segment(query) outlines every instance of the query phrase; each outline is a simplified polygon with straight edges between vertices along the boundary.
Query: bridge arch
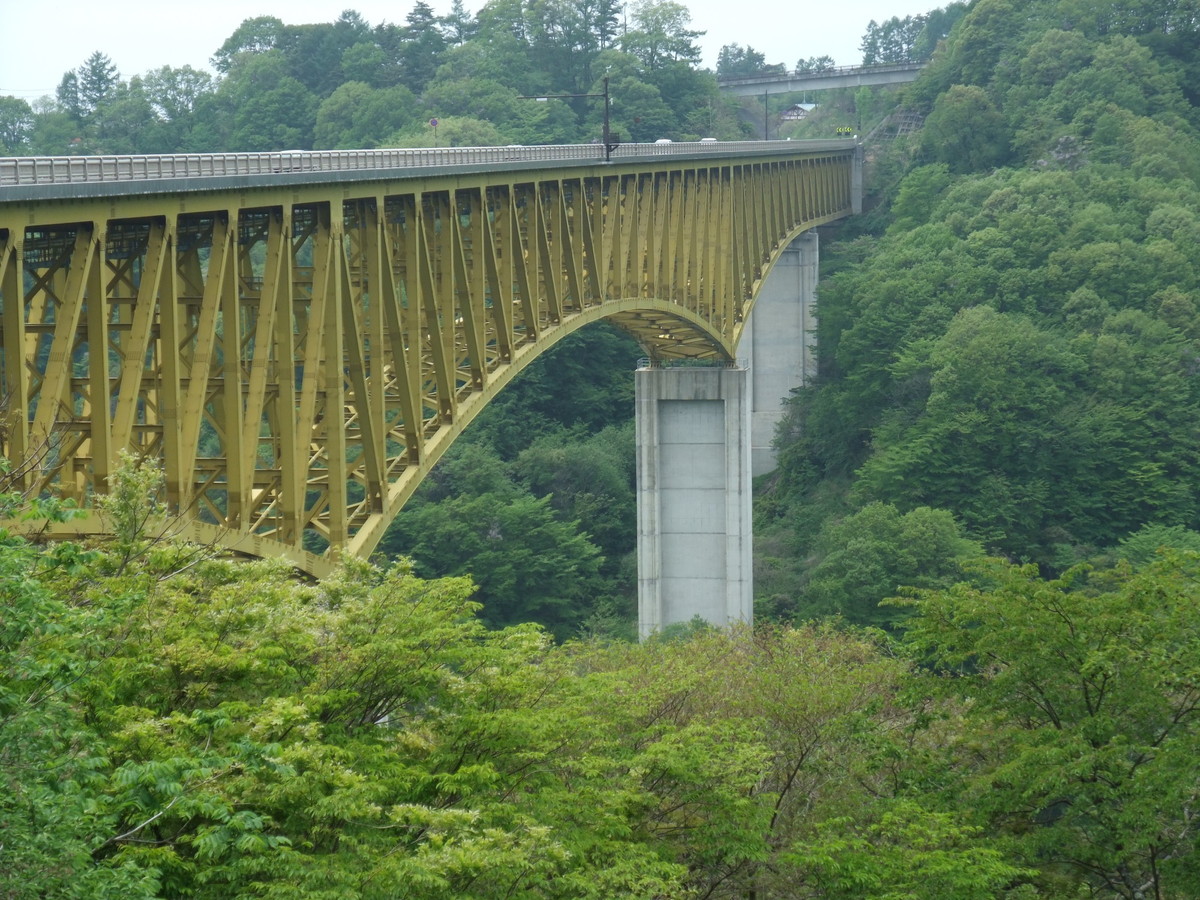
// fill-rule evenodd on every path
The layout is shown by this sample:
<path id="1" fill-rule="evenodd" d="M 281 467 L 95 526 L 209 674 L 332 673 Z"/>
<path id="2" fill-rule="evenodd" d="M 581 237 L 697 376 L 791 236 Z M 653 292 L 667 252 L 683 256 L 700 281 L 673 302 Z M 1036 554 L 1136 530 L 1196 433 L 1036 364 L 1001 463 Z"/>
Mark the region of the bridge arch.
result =
<path id="1" fill-rule="evenodd" d="M 614 301 L 564 317 L 562 322 L 544 330 L 536 343 L 526 345 L 515 353 L 510 364 L 489 374 L 481 388 L 464 396 L 457 405 L 453 419 L 435 430 L 425 442 L 418 463 L 405 467 L 393 484 L 395 493 L 389 514 L 359 530 L 345 548 L 345 552 L 354 555 L 368 555 L 382 537 L 399 511 L 452 444 L 494 398 L 538 358 L 571 334 L 602 321 L 608 321 L 632 336 L 646 353 L 655 347 L 645 340 L 649 329 L 660 342 L 668 327 L 674 340 L 687 340 L 698 346 L 706 344 L 711 347 L 711 357 L 727 358 L 721 337 L 704 321 L 668 301 L 634 298 Z"/>
<path id="2" fill-rule="evenodd" d="M 153 157 L 113 162 L 112 171 L 136 171 L 133 180 L 90 179 L 82 185 L 0 187 L 0 370 L 6 407 L 1 450 L 21 465 L 26 488 L 54 490 L 87 505 L 106 485 L 122 449 L 162 460 L 177 534 L 259 556 L 282 556 L 319 575 L 342 554 L 368 555 L 418 483 L 461 431 L 523 367 L 574 330 L 604 318 L 635 336 L 650 358 L 732 358 L 760 283 L 796 233 L 851 213 L 857 204 L 858 149 L 846 142 L 621 148 L 610 163 L 586 157 L 581 148 L 500 148 L 485 162 L 430 156 L 423 167 L 367 154 L 310 154 L 318 159 L 259 160 L 241 154 L 220 175 L 180 172 Z M 94 532 L 106 525 L 93 514 L 66 527 Z M 207 172 L 218 171 L 214 158 L 196 158 Z M 545 150 L 573 151 L 547 160 Z"/>

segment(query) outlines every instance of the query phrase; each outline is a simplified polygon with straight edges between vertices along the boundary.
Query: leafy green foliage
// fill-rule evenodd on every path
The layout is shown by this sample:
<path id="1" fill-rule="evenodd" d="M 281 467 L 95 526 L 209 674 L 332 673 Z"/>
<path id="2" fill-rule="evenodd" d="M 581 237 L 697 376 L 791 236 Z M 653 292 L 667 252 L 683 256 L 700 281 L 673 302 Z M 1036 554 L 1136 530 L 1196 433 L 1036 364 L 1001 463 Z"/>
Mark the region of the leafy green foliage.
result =
<path id="1" fill-rule="evenodd" d="M 685 6 L 672 0 L 638 0 L 631 6 L 630 26 L 621 37 L 621 48 L 636 57 L 649 72 L 674 62 L 698 62 L 701 52 L 693 41 L 703 33 L 690 30 L 691 15 Z"/>
<path id="2" fill-rule="evenodd" d="M 34 115 L 32 107 L 24 100 L 14 97 L 0 97 L 0 151 L 8 155 L 22 155 L 22 151 L 27 150 L 33 135 L 34 123 Z"/>
<path id="3" fill-rule="evenodd" d="M 948 165 L 953 172 L 970 172 L 984 170 L 1003 163 L 1008 157 L 1007 146 L 1010 140 L 1005 119 L 985 92 L 978 87 L 966 85 L 954 85 L 945 93 L 939 95 L 921 133 L 924 156 L 933 162 Z"/>
<path id="4" fill-rule="evenodd" d="M 20 839 L 0 876 L 8 896 L 388 898 L 638 898 L 656 895 L 734 897 L 751 888 L 804 896 L 809 864 L 796 864 L 792 848 L 822 844 L 816 824 L 867 802 L 884 772 L 873 747 L 903 713 L 894 703 L 904 668 L 867 641 L 825 629 L 728 634 L 709 629 L 644 644 L 588 642 L 555 646 L 536 627 L 484 628 L 467 579 L 419 580 L 403 565 L 384 572 L 359 562 L 320 584 L 298 582 L 282 564 L 195 559 L 185 569 L 160 568 L 179 552 L 154 554 L 137 570 L 121 571 L 99 552 L 64 544 L 45 552 L 10 538 L 0 561 L 4 568 L 0 695 L 1 766 L 11 791 L 0 805 L 5 841 Z M 918 852 L 953 853 L 959 840 L 938 838 Z"/>
<path id="5" fill-rule="evenodd" d="M 940 41 L 947 36 L 954 24 L 963 17 L 967 9 L 967 3 L 955 2 L 924 15 L 906 16 L 902 19 L 895 16 L 881 23 L 871 20 L 861 41 L 862 65 L 881 65 L 923 61 L 928 60 Z"/>
<path id="6" fill-rule="evenodd" d="M 525 495 L 508 498 L 489 493 L 474 497 L 457 497 L 423 505 L 400 518 L 388 538 L 412 557 L 420 572 L 444 575 L 470 574 L 479 585 L 478 596 L 489 622 L 497 626 L 536 620 L 561 633 L 569 634 L 598 586 L 599 551 L 579 529 L 579 522 L 556 520 L 548 497 L 540 500 Z"/>
<path id="7" fill-rule="evenodd" d="M 873 822 L 855 823 L 849 820 L 834 820 L 821 824 L 820 841 L 797 849 L 789 857 L 789 862 L 804 868 L 818 896 L 832 900 L 938 900 L 952 898 L 987 900 L 996 897 L 1011 883 L 1032 873 L 1013 864 L 1000 849 L 979 845 L 978 837 L 982 829 L 957 823 L 953 815 L 928 810 L 911 801 L 899 801 L 884 808 Z"/>
<path id="8" fill-rule="evenodd" d="M 920 359 L 899 359 L 894 371 L 917 372 L 929 388 L 914 422 L 910 411 L 901 409 L 878 429 L 874 453 L 860 471 L 856 490 L 863 495 L 898 501 L 906 507 L 919 504 L 942 508 L 958 508 L 968 529 L 1008 548 L 1033 548 L 1050 517 L 1060 512 L 1048 488 L 1066 460 L 1055 458 L 1054 449 L 1064 445 L 1063 417 L 1065 401 L 1057 374 L 1073 375 L 1073 359 L 1048 335 L 1041 334 L 1021 320 L 981 307 L 960 312 L 939 341 L 912 345 Z M 894 439 L 892 428 L 903 428 L 903 438 Z"/>
<path id="9" fill-rule="evenodd" d="M 909 93 L 908 104 L 927 113 L 922 131 L 893 145 L 883 164 L 901 173 L 885 198 L 892 215 L 877 217 L 878 233 L 828 250 L 836 272 L 823 283 L 820 298 L 821 381 L 797 394 L 779 437 L 781 466 L 767 519 L 778 529 L 792 525 L 795 555 L 806 560 L 793 585 L 792 609 L 822 556 L 817 547 L 836 545 L 839 504 L 818 499 L 839 491 L 852 510 L 882 501 L 904 514 L 923 506 L 947 511 L 991 552 L 1036 562 L 1052 573 L 1084 559 L 1115 559 L 1118 543 L 1144 527 L 1196 529 L 1197 436 L 1190 424 L 1200 412 L 1194 372 L 1198 350 L 1193 301 L 1200 285 L 1188 248 L 1195 243 L 1190 206 L 1197 198 L 1195 113 L 1181 83 L 1178 50 L 1151 36 L 1162 26 L 1154 11 L 1108 3 L 1087 11 L 1056 1 L 1036 4 L 1023 13 L 1000 0 L 973 5 Z"/>
<path id="10" fill-rule="evenodd" d="M 822 532 L 816 548 L 822 558 L 812 569 L 799 611 L 802 616 L 838 615 L 857 625 L 894 626 L 899 623 L 894 608 L 881 610 L 878 603 L 900 593 L 901 589 L 953 583 L 960 575 L 959 563 L 982 555 L 982 547 L 965 538 L 950 513 L 921 506 L 901 515 L 894 506 L 874 502 Z"/>
<path id="11" fill-rule="evenodd" d="M 103 781 L 107 763 L 105 747 L 74 700 L 79 685 L 94 674 L 90 660 L 106 649 L 127 608 L 126 598 L 116 593 L 106 604 L 91 606 L 76 602 L 81 582 L 97 556 L 71 543 L 41 549 L 0 530 L 0 784 L 0 860 L 0 894 L 20 900 L 51 896 L 67 898 L 152 898 L 158 895 L 157 872 L 121 864 L 95 866 L 89 852 L 117 824 L 115 815 L 94 801 L 94 793 Z M 7 515 L 21 506 L 23 499 L 5 492 L 2 504 Z M 26 515 L 63 517 L 62 510 L 43 504 Z"/>
<path id="12" fill-rule="evenodd" d="M 1097 896 L 1133 898 L 1127 884 L 1187 897 L 1197 885 L 1190 798 L 1195 793 L 1197 638 L 1194 612 L 1200 557 L 1170 553 L 1137 574 L 1124 570 L 1043 582 L 1033 569 L 993 562 L 975 571 L 973 583 L 915 592 L 907 642 L 921 667 L 911 667 L 878 638 L 825 626 L 761 628 L 756 632 L 693 627 L 640 644 L 591 640 L 556 645 L 537 627 L 485 628 L 467 578 L 422 581 L 404 563 L 386 571 L 356 562 L 322 583 L 301 582 L 282 563 L 222 561 L 167 547 L 122 570 L 121 547 L 35 546 L 7 536 L 0 558 L 0 771 L 9 789 L 0 804 L 6 858 L 0 884 L 13 897 L 229 897 L 597 898 L 789 896 L 803 900 L 1067 897 L 1089 888 Z M 846 525 L 863 533 L 953 536 L 945 516 L 869 508 Z M 150 477 L 130 466 L 127 480 Z"/>
<path id="13" fill-rule="evenodd" d="M 741 77 L 772 74 L 784 74 L 787 68 L 781 64 L 767 64 L 764 54 L 749 46 L 744 48 L 736 43 L 723 45 L 718 53 L 716 71 L 717 77 Z"/>
<path id="14" fill-rule="evenodd" d="M 247 18 L 215 51 L 212 60 L 219 77 L 167 67 L 122 82 L 108 58 L 99 52 L 63 76 L 54 101 L 35 112 L 16 98 L 0 109 L 0 148 L 38 154 L 227 151 L 565 143 L 585 143 L 599 140 L 604 105 L 593 97 L 537 105 L 524 97 L 602 93 L 601 78 L 610 74 L 614 129 L 626 140 L 653 140 L 662 136 L 735 138 L 742 132 L 732 104 L 719 95 L 713 74 L 697 70 L 699 52 L 686 7 L 670 2 L 644 2 L 632 10 L 628 27 L 621 27 L 620 6 L 611 0 L 553 0 L 536 3 L 492 1 L 473 15 L 457 0 L 444 17 L 422 1 L 406 12 L 403 23 L 372 26 L 351 9 L 332 22 L 292 25 L 270 15 Z M 440 121 L 438 134 L 426 125 L 434 117 Z"/>
<path id="15" fill-rule="evenodd" d="M 1200 533 L 1176 526 L 1149 525 L 1140 529 L 1119 543 L 1119 552 L 1122 558 L 1139 567 L 1149 564 L 1159 552 L 1166 548 L 1179 551 L 1200 552 Z"/>
<path id="16" fill-rule="evenodd" d="M 1196 833 L 1190 806 L 1197 786 L 1193 762 L 1200 736 L 1196 690 L 1200 643 L 1195 614 L 1200 557 L 1173 553 L 1140 573 L 1119 572 L 1087 581 L 1078 569 L 1055 581 L 1043 582 L 1032 569 L 994 562 L 980 573 L 986 585 L 923 593 L 914 603 L 920 615 L 910 624 L 909 640 L 916 651 L 949 677 L 930 677 L 927 689 L 960 699 L 967 730 L 982 737 L 956 749 L 961 803 L 978 811 L 982 824 L 1009 833 L 1024 859 L 1053 873 L 1064 871 L 1102 897 L 1188 896 L 1197 890 Z"/>
<path id="17" fill-rule="evenodd" d="M 514 465 L 514 474 L 536 496 L 549 498 L 550 505 L 563 516 L 586 524 L 588 534 L 610 561 L 630 551 L 635 542 L 634 442 L 633 423 L 628 421 L 621 425 L 609 426 L 587 439 L 564 445 L 554 438 L 540 440 L 521 453 Z"/>
<path id="18" fill-rule="evenodd" d="M 609 326 L 597 325 L 574 334 L 530 364 L 480 416 L 450 450 L 387 532 L 378 550 L 383 557 L 410 557 L 424 577 L 470 574 L 475 579 L 485 620 L 496 626 L 537 620 L 560 638 L 597 630 L 626 634 L 634 617 L 634 575 L 635 520 L 632 371 L 639 350 L 629 338 Z"/>
<path id="19" fill-rule="evenodd" d="M 383 89 L 373 89 L 361 81 L 349 81 L 340 85 L 322 102 L 317 111 L 314 132 L 314 149 L 341 149 L 370 148 L 380 145 L 383 138 L 400 131 L 411 122 L 416 112 L 416 99 L 406 87 L 398 85 Z"/>

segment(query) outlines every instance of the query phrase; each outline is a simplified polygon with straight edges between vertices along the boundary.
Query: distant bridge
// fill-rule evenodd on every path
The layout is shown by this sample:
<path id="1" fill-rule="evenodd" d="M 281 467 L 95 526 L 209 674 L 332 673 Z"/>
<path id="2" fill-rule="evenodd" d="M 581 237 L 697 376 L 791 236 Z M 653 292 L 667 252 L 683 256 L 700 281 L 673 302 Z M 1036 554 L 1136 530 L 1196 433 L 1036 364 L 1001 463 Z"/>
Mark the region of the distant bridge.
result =
<path id="1" fill-rule="evenodd" d="M 651 359 L 732 359 L 765 274 L 797 234 L 855 212 L 861 203 L 861 150 L 851 141 L 623 145 L 606 161 L 601 146 L 0 159 L 0 452 L 13 462 L 19 488 L 70 497 L 85 508 L 106 491 L 123 449 L 161 462 L 178 535 L 253 555 L 283 557 L 315 575 L 327 572 L 341 554 L 368 555 L 422 478 L 471 419 L 531 360 L 575 329 L 606 317 L 634 336 Z M 93 511 L 51 533 L 103 533 L 109 526 Z"/>
<path id="2" fill-rule="evenodd" d="M 739 78 L 724 78 L 719 80 L 719 88 L 727 93 L 742 96 L 760 96 L 771 93 L 790 93 L 851 87 L 898 84 L 914 81 L 925 66 L 926 62 L 869 66 L 839 67 L 808 73 L 780 74 Z"/>

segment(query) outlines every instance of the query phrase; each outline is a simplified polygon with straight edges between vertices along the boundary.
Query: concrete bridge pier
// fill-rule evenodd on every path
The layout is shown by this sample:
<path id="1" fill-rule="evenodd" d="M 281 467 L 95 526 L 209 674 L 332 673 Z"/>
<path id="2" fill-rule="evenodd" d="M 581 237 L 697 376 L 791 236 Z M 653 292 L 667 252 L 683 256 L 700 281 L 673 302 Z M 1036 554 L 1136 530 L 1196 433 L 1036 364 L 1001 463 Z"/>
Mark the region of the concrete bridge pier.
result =
<path id="1" fill-rule="evenodd" d="M 635 373 L 638 492 L 639 635 L 644 638 L 672 624 L 698 617 L 719 626 L 753 621 L 750 438 L 748 372 L 745 368 L 707 367 L 653 368 L 645 365 Z"/>
<path id="2" fill-rule="evenodd" d="M 771 443 L 788 394 L 815 372 L 815 293 L 818 271 L 818 237 L 813 231 L 796 238 L 772 269 L 757 298 L 740 348 L 749 364 L 737 367 L 640 367 L 635 374 L 637 461 L 639 635 L 644 638 L 670 625 L 697 617 L 718 626 L 753 621 L 752 476 L 772 471 L 777 463 Z"/>
<path id="3" fill-rule="evenodd" d="M 816 374 L 816 318 L 815 303 L 819 264 L 819 242 L 816 230 L 799 234 L 776 262 L 760 289 L 747 325 L 748 331 L 739 346 L 739 357 L 746 360 L 751 379 L 751 465 L 754 478 L 776 469 L 776 455 L 772 446 L 776 426 L 783 414 L 785 401 L 793 389 L 809 381 Z"/>

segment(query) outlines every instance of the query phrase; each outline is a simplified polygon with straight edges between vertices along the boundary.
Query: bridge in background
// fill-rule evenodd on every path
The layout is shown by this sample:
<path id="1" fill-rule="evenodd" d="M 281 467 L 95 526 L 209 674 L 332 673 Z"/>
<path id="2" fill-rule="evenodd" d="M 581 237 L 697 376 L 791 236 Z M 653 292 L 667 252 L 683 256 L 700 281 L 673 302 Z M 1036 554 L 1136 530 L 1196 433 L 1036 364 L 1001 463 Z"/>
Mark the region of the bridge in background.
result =
<path id="1" fill-rule="evenodd" d="M 788 93 L 851 87 L 900 84 L 914 81 L 927 63 L 921 62 L 873 66 L 839 67 L 808 73 L 781 74 L 740 78 L 727 78 L 719 80 L 719 87 L 724 92 L 741 96 L 759 96 L 772 93 Z"/>
<path id="2" fill-rule="evenodd" d="M 623 145 L 606 161 L 600 146 L 25 159 L 0 158 L 0 452 L 13 462 L 21 489 L 70 497 L 86 509 L 108 488 L 122 451 L 161 461 L 179 536 L 258 556 L 280 556 L 315 574 L 325 574 L 342 554 L 368 555 L 422 478 L 477 412 L 531 360 L 576 328 L 606 317 L 637 338 L 650 360 L 733 360 L 764 278 L 798 234 L 856 211 L 861 202 L 861 150 L 851 141 Z M 107 524 L 91 511 L 54 533 L 101 533 Z"/>

